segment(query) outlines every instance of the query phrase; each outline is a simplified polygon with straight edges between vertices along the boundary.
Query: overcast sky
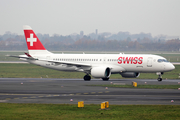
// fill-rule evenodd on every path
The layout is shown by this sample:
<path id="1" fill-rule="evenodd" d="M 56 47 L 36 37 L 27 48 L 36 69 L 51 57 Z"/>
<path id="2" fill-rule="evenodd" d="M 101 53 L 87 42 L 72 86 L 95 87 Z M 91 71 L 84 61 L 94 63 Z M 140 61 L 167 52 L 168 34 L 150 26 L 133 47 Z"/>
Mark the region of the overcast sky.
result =
<path id="1" fill-rule="evenodd" d="M 36 33 L 48 34 L 53 35 L 53 34 L 68 35 L 74 33 L 79 33 L 83 30 L 85 35 L 94 32 L 97 28 L 99 33 L 106 32 L 117 33 L 120 31 L 127 31 L 133 34 L 144 32 L 145 33 L 150 33 L 154 36 L 161 34 L 172 36 L 180 36 L 180 0 L 0 0 L 0 35 L 4 34 L 7 31 L 21 35 L 23 35 L 22 25 L 30 25 Z"/>

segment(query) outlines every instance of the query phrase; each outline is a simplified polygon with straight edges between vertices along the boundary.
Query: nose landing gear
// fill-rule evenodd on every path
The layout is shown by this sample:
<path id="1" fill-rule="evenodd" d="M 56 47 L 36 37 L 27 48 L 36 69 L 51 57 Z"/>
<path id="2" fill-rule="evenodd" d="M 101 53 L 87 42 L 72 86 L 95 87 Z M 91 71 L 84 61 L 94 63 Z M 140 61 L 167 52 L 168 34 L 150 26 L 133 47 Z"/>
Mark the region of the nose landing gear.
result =
<path id="1" fill-rule="evenodd" d="M 159 76 L 157 80 L 160 82 L 161 80 L 162 82 L 162 78 L 163 72 L 157 72 L 156 74 Z"/>
<path id="2" fill-rule="evenodd" d="M 160 77 L 156 80 L 161 81 L 162 81 L 162 77 L 161 79 Z"/>

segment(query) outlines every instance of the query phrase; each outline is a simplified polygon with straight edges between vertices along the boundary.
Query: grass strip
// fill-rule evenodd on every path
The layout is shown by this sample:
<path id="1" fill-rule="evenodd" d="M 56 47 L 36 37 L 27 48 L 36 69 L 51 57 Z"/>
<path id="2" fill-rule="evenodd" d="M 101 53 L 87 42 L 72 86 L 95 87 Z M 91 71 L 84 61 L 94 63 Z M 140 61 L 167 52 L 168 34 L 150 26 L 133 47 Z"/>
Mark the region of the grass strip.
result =
<path id="1" fill-rule="evenodd" d="M 100 110 L 100 105 L 93 105 L 95 104 L 87 105 L 86 106 L 86 103 L 84 108 L 78 108 L 77 105 L 65 104 L 20 104 L 4 103 L 0 103 L 0 116 L 1 120 L 38 120 L 47 120 L 51 119 L 56 120 L 54 119 L 65 120 L 96 120 L 94 119 L 103 120 L 110 120 L 108 119 L 115 120 L 119 119 L 124 120 L 141 120 L 139 119 L 148 120 L 153 120 L 151 119 L 158 120 L 167 120 L 171 119 L 176 120 L 180 118 L 180 114 L 179 113 L 180 109 L 180 105 L 110 105 L 109 109 L 104 110 Z"/>

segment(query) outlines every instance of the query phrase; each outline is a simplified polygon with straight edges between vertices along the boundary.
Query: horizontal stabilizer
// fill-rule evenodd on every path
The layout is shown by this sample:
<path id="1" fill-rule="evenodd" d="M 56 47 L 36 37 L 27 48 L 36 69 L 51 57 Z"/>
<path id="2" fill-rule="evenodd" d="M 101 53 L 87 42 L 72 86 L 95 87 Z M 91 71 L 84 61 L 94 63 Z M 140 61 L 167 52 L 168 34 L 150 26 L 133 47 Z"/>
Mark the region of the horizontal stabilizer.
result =
<path id="1" fill-rule="evenodd" d="M 20 58 L 33 60 L 37 60 L 37 59 L 32 57 L 29 53 L 25 53 L 25 55 L 6 55 L 7 57 L 11 57 Z"/>

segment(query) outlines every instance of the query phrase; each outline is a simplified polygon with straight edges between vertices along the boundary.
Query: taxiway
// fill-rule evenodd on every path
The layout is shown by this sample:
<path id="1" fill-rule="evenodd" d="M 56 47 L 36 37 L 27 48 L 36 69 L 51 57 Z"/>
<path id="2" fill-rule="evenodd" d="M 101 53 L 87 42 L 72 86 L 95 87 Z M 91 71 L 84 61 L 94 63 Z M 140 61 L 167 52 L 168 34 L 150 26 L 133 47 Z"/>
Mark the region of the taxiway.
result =
<path id="1" fill-rule="evenodd" d="M 146 104 L 153 105 L 158 104 L 165 105 L 169 104 L 170 105 L 177 104 L 175 105 L 180 105 L 180 90 L 176 89 L 149 89 L 127 88 L 110 88 L 94 86 L 90 86 L 88 85 L 110 84 L 114 83 L 123 84 L 132 84 L 132 80 L 140 84 L 153 84 L 164 85 L 162 84 L 171 85 L 177 85 L 180 80 L 163 80 L 161 83 L 156 80 L 134 79 L 128 79 L 114 80 L 104 81 L 96 79 L 89 81 L 85 81 L 81 79 L 61 79 L 39 78 L 0 78 L 0 102 L 11 103 L 40 103 L 63 104 L 77 104 L 78 101 L 84 101 L 85 104 L 99 104 L 104 101 L 109 101 L 110 104 L 134 104 L 132 105 L 141 104 Z"/>

